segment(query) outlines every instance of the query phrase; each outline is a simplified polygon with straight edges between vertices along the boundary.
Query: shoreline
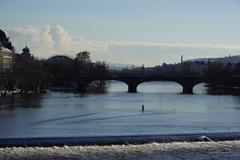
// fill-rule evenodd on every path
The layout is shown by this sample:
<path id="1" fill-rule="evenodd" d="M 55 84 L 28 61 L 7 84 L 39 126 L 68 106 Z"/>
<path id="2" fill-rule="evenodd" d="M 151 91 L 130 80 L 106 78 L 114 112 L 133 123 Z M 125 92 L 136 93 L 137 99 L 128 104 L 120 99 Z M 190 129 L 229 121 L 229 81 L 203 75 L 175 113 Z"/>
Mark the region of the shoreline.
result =
<path id="1" fill-rule="evenodd" d="M 157 143 L 183 142 L 192 142 L 215 141 L 231 141 L 240 140 L 240 132 L 234 132 L 232 133 L 208 133 L 186 134 L 175 134 L 165 135 L 167 134 L 161 135 L 142 135 L 120 136 L 102 136 L 80 137 L 46 137 L 24 138 L 0 138 L 0 148 L 13 147 L 39 147 L 66 146 L 64 145 L 73 146 L 83 146 L 96 145 L 100 146 L 133 144 L 144 144 L 156 142 Z"/>

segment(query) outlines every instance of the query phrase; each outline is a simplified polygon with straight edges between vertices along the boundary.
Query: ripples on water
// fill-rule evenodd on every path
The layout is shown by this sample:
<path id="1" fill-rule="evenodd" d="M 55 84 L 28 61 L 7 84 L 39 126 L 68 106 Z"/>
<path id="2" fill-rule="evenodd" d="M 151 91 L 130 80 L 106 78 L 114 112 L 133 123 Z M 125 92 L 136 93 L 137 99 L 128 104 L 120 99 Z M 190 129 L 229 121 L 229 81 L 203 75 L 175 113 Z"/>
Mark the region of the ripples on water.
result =
<path id="1" fill-rule="evenodd" d="M 136 135 L 159 134 L 191 133 L 208 132 L 240 132 L 240 104 L 240 100 L 239 96 L 214 95 L 207 95 L 203 84 L 197 85 L 194 89 L 194 95 L 187 95 L 181 94 L 182 87 L 175 83 L 164 82 L 144 83 L 139 86 L 137 94 L 130 93 L 126 93 L 127 87 L 124 83 L 112 82 L 107 93 L 99 94 L 91 94 L 83 95 L 75 93 L 51 92 L 38 97 L 21 99 L 16 100 L 10 103 L 2 103 L 0 109 L 0 137 L 28 137 L 75 136 L 89 136 L 112 135 Z M 145 112 L 141 112 L 141 105 L 145 105 Z"/>

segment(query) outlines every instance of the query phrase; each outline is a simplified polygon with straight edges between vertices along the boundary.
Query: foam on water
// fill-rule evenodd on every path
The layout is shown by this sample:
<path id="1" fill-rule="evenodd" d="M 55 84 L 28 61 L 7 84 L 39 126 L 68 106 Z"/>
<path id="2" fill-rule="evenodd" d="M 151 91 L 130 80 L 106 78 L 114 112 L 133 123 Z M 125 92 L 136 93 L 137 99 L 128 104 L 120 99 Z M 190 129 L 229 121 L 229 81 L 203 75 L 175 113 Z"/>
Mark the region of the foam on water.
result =
<path id="1" fill-rule="evenodd" d="M 142 159 L 146 160 L 161 159 L 218 159 L 240 159 L 240 141 L 224 141 L 222 142 L 182 142 L 160 143 L 155 142 L 146 144 L 136 145 L 120 145 L 98 146 L 95 145 L 91 146 L 69 146 L 57 147 L 57 146 L 42 148 L 44 147 L 26 147 L 0 148 L 0 159 L 36 159 L 40 160 L 45 159 L 78 159 L 95 160 L 107 159 L 111 160 L 118 159 Z"/>

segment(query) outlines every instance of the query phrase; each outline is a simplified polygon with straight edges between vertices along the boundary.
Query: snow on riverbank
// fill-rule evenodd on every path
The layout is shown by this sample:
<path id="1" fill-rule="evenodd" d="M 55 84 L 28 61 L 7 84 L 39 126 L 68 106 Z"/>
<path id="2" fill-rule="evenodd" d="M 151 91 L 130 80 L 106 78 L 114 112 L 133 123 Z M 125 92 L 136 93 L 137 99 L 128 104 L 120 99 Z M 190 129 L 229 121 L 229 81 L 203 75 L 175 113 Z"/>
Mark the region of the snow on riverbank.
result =
<path id="1" fill-rule="evenodd" d="M 229 159 L 240 159 L 240 141 L 224 141 L 222 142 L 183 142 L 161 143 L 153 143 L 137 145 L 122 145 L 100 146 L 75 146 L 53 147 L 28 147 L 24 148 L 20 147 L 6 148 L 0 148 L 0 159 L 38 159 L 36 160 L 53 159 L 61 160 L 64 159 L 78 159 L 95 160 L 107 159 L 111 160 L 118 159 L 130 159 L 128 160 L 137 159 L 143 160 L 166 159 Z"/>

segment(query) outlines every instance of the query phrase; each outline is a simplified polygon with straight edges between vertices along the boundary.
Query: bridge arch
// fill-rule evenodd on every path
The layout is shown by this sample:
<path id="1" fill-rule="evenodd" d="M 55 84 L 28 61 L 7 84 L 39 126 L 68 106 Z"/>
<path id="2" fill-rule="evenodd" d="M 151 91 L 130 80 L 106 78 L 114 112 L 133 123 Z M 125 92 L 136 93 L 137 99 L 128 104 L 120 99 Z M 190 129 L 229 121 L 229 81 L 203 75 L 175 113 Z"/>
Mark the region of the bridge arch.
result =
<path id="1" fill-rule="evenodd" d="M 108 92 L 114 92 L 112 91 L 117 92 L 127 92 L 128 90 L 128 84 L 122 81 L 116 80 L 107 80 L 107 82 L 109 86 L 108 85 L 109 89 L 108 87 Z"/>
<path id="2" fill-rule="evenodd" d="M 129 86 L 130 86 L 128 82 L 125 81 L 120 79 L 109 78 L 107 79 L 97 79 L 91 80 L 87 83 L 89 84 L 97 81 L 105 81 L 110 82 L 110 86 L 112 83 L 113 82 L 117 82 L 121 83 L 125 86 L 126 86 L 128 93 L 129 91 Z"/>
<path id="3" fill-rule="evenodd" d="M 195 86 L 201 83 L 206 82 L 201 79 L 194 79 L 192 80 L 182 80 L 177 82 L 182 85 L 183 89 L 182 93 L 185 94 L 191 94 L 195 93 L 193 91 L 194 86 Z"/>
<path id="4" fill-rule="evenodd" d="M 149 92 L 154 93 L 158 92 L 159 93 L 181 93 L 182 91 L 182 85 L 176 82 L 172 81 L 162 81 L 156 80 L 154 81 L 148 81 L 140 83 L 137 88 L 138 91 Z M 147 84 L 152 84 L 150 85 Z"/>
<path id="5" fill-rule="evenodd" d="M 205 82 L 201 82 L 197 84 L 193 87 L 193 93 L 196 94 L 206 94 L 207 92 L 207 88 L 206 87 L 207 83 Z"/>
<path id="6" fill-rule="evenodd" d="M 130 89 L 131 89 L 130 92 L 135 93 L 137 92 L 137 87 L 141 84 L 147 82 L 161 81 L 166 82 L 174 82 L 181 85 L 182 87 L 182 93 L 185 94 L 193 94 L 193 90 L 194 86 L 200 83 L 206 82 L 200 79 L 183 79 L 177 80 L 171 79 L 167 80 L 163 79 L 165 80 L 149 80 L 135 81 L 135 83 L 130 83 L 128 84 Z"/>

